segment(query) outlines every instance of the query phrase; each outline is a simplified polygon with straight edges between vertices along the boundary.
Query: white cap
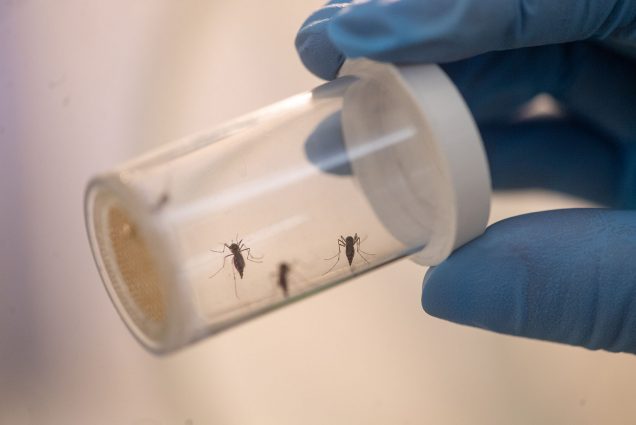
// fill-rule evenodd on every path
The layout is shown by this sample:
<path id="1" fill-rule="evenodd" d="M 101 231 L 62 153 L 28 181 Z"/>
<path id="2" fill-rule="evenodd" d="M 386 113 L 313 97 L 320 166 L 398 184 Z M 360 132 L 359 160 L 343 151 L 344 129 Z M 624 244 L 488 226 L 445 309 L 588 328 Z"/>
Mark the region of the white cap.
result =
<path id="1" fill-rule="evenodd" d="M 347 90 L 342 111 L 342 124 L 347 151 L 368 148 L 370 139 L 383 148 L 371 155 L 356 155 L 350 159 L 354 174 L 377 216 L 394 237 L 408 246 L 417 246 L 420 250 L 411 257 L 417 263 L 430 266 L 440 263 L 454 250 L 483 233 L 489 216 L 491 188 L 488 166 L 482 142 L 475 123 L 459 92 L 443 71 L 437 65 L 416 65 L 398 66 L 363 60 L 346 61 L 339 76 L 352 75 L 360 81 Z"/>

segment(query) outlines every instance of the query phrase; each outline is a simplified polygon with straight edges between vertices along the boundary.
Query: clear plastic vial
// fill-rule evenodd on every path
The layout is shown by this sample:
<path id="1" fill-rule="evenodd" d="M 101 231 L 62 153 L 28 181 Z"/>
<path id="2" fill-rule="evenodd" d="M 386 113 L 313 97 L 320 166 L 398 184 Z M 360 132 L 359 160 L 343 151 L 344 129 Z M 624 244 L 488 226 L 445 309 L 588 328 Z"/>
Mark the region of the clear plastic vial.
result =
<path id="1" fill-rule="evenodd" d="M 339 79 L 273 105 L 211 132 L 179 141 L 91 180 L 87 191 L 85 205 L 88 234 L 96 263 L 111 299 L 131 331 L 144 346 L 156 353 L 169 352 L 240 322 L 394 260 L 410 255 L 420 264 L 433 265 L 443 260 L 452 250 L 483 232 L 488 216 L 490 192 L 489 173 L 478 132 L 459 94 L 442 71 L 434 65 L 398 67 L 366 61 L 347 62 Z"/>

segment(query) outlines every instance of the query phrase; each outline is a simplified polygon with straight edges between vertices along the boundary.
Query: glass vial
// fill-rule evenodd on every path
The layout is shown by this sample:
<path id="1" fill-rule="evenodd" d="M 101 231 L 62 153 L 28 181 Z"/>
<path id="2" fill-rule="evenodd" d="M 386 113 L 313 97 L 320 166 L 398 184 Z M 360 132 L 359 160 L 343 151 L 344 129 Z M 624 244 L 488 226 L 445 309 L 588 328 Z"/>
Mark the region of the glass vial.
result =
<path id="1" fill-rule="evenodd" d="M 92 179 L 86 193 L 85 210 L 88 233 L 96 264 L 114 305 L 136 338 L 154 353 L 169 352 L 238 323 L 402 257 L 410 256 L 420 264 L 435 265 L 459 246 L 483 232 L 489 213 L 490 181 L 484 153 L 476 127 L 458 92 L 442 71 L 434 65 L 396 66 L 363 60 L 346 63 L 338 79 L 237 120 L 217 130 L 181 140 Z"/>

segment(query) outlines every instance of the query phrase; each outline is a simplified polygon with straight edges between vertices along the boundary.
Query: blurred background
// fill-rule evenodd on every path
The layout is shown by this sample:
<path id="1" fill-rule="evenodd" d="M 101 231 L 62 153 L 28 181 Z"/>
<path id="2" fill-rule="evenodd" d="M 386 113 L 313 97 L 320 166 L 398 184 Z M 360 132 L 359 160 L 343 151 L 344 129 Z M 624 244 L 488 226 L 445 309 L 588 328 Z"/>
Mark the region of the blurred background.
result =
<path id="1" fill-rule="evenodd" d="M 440 321 L 424 314 L 420 306 L 421 281 L 426 270 L 406 260 L 231 330 L 171 356 L 159 358 L 150 355 L 132 338 L 110 303 L 95 268 L 84 231 L 82 205 L 83 189 L 90 176 L 157 145 L 207 128 L 319 84 L 301 65 L 293 48 L 293 38 L 301 22 L 321 1 L 188 0 L 183 2 L 152 0 L 89 2 L 77 0 L 0 0 L 0 425 L 39 424 L 65 425 L 334 424 L 624 424 L 635 418 L 636 362 L 633 356 L 611 354 L 493 334 Z M 495 196 L 491 221 L 528 211 L 582 205 L 580 201 L 546 193 L 528 192 Z"/>

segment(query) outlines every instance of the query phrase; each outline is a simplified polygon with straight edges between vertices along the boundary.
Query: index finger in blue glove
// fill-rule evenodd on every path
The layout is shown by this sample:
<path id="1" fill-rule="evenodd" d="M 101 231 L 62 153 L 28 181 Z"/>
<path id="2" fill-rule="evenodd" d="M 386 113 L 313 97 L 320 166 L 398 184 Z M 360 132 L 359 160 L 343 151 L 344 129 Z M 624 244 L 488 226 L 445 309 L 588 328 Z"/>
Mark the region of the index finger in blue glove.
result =
<path id="1" fill-rule="evenodd" d="M 332 19 L 327 28 L 331 40 L 339 51 L 348 57 L 366 57 L 382 61 L 401 62 L 448 62 L 473 56 L 484 52 L 567 42 L 592 38 L 636 41 L 636 2 L 628 0 L 594 1 L 564 0 L 397 0 L 370 0 L 344 9 Z"/>
<path id="2" fill-rule="evenodd" d="M 631 60 L 593 43 L 568 43 L 484 54 L 466 60 L 445 64 L 444 68 L 463 94 L 478 123 L 495 119 L 508 121 L 520 106 L 539 93 L 551 93 L 569 110 L 583 116 L 620 140 L 632 140 L 636 127 L 636 112 L 628 101 L 636 92 L 635 63 Z M 327 79 L 335 78 L 344 58 L 326 34 L 328 22 L 350 4 L 339 2 L 332 2 L 313 14 L 299 31 L 296 42 L 300 56 L 305 65 L 316 74 Z M 353 5 L 348 8 L 358 8 L 362 5 Z M 603 102 L 598 101 L 603 96 Z"/>
<path id="3" fill-rule="evenodd" d="M 326 27 L 332 17 L 346 7 L 350 5 L 351 0 L 332 0 L 320 9 L 316 11 L 308 17 L 301 27 L 295 39 L 295 46 L 304 65 L 312 72 L 319 77 L 328 80 L 334 79 L 337 75 L 339 69 L 344 61 L 344 57 L 340 51 L 335 47 L 329 38 L 326 31 Z"/>
<path id="4" fill-rule="evenodd" d="M 629 211 L 594 209 L 578 209 L 543 212 L 519 216 L 496 223 L 489 228 L 484 235 L 461 248 L 442 264 L 429 270 L 425 278 L 422 300 L 424 308 L 428 313 L 445 319 L 502 333 L 560 342 L 596 349 L 636 353 L 636 213 Z"/>

